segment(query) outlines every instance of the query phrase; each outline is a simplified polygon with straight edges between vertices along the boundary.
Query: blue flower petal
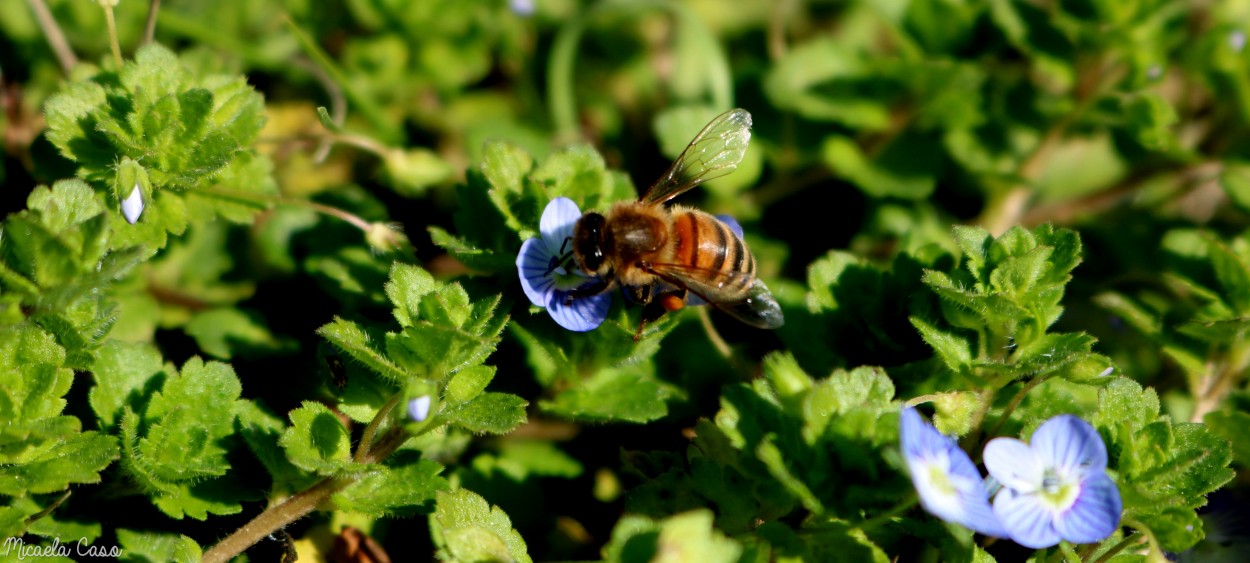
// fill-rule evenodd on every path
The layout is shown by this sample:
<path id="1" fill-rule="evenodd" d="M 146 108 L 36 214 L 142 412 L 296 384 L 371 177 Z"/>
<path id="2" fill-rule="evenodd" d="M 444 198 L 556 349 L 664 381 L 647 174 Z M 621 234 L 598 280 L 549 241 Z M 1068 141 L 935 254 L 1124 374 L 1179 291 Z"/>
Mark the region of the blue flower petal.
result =
<path id="1" fill-rule="evenodd" d="M 909 407 L 902 410 L 900 424 L 900 440 L 912 479 L 924 508 L 931 513 L 949 522 L 957 523 L 982 534 L 1003 537 L 1008 536 L 990 506 L 982 478 L 969 457 L 957 444 L 954 439 L 944 435 L 925 422 L 915 409 Z M 942 474 L 935 478 L 934 471 Z"/>
<path id="2" fill-rule="evenodd" d="M 1088 423 L 1074 415 L 1059 415 L 1042 424 L 1034 433 L 1031 439 L 1031 445 L 1046 466 L 1056 468 L 1066 475 L 1081 476 L 1105 471 L 1107 463 L 1107 454 L 1105 446 L 1098 432 Z"/>
<path id="3" fill-rule="evenodd" d="M 568 291 L 556 290 L 551 293 L 551 298 L 547 305 L 548 312 L 558 324 L 568 330 L 579 332 L 588 331 L 598 327 L 605 320 L 611 304 L 611 294 L 607 292 L 585 297 L 580 297 L 568 302 Z"/>
<path id="4" fill-rule="evenodd" d="M 722 214 L 713 216 L 731 229 L 740 239 L 744 237 L 744 232 L 738 221 L 730 215 Z"/>
<path id="5" fill-rule="evenodd" d="M 1005 487 L 1021 493 L 1032 493 L 1041 488 L 1046 467 L 1033 448 L 1021 441 L 1013 438 L 999 437 L 988 441 L 983 452 L 983 459 L 989 474 Z"/>
<path id="6" fill-rule="evenodd" d="M 121 202 L 121 208 L 124 218 L 131 224 L 135 224 L 142 213 L 145 207 L 139 182 L 137 180 L 131 194 Z"/>
<path id="7" fill-rule="evenodd" d="M 1081 484 L 1081 492 L 1073 505 L 1055 520 L 1054 526 L 1063 539 L 1076 544 L 1089 543 L 1100 541 L 1110 536 L 1118 529 L 1122 510 L 1122 502 L 1117 486 L 1104 472 L 1092 476 Z"/>
<path id="8" fill-rule="evenodd" d="M 904 455 L 909 458 L 924 458 L 930 456 L 933 452 L 944 448 L 944 444 L 940 440 L 941 434 L 934 428 L 925 423 L 918 411 L 911 407 L 905 407 L 900 413 L 900 440 Z M 932 434 L 936 434 L 940 438 L 934 438 Z"/>
<path id="9" fill-rule="evenodd" d="M 1028 494 L 1020 494 L 1006 488 L 995 497 L 993 508 L 996 515 L 1012 540 L 1021 545 L 1035 549 L 1045 548 L 1058 544 L 1061 538 L 1054 526 L 1054 515 L 1043 505 L 1038 495 Z"/>
<path id="10" fill-rule="evenodd" d="M 516 260 L 520 282 L 526 295 L 534 305 L 546 306 L 554 288 L 554 278 L 548 270 L 552 256 L 541 239 L 528 239 L 523 244 Z"/>
<path id="11" fill-rule="evenodd" d="M 957 445 L 954 440 L 950 438 L 950 474 L 961 478 L 957 482 L 975 484 L 975 487 L 961 488 L 960 497 L 964 512 L 958 523 L 978 533 L 985 535 L 1007 538 L 1008 534 L 999 521 L 989 502 L 989 497 L 980 474 L 970 458 Z"/>
<path id="12" fill-rule="evenodd" d="M 556 255 L 571 250 L 571 243 L 566 244 L 566 240 L 570 239 L 573 235 L 575 225 L 582 215 L 578 205 L 568 198 L 560 197 L 554 199 L 546 206 L 540 220 L 540 233 L 550 255 Z"/>
<path id="13" fill-rule="evenodd" d="M 415 422 L 423 422 L 428 416 L 431 404 L 431 397 L 428 395 L 422 395 L 409 401 L 407 408 L 408 416 Z"/>

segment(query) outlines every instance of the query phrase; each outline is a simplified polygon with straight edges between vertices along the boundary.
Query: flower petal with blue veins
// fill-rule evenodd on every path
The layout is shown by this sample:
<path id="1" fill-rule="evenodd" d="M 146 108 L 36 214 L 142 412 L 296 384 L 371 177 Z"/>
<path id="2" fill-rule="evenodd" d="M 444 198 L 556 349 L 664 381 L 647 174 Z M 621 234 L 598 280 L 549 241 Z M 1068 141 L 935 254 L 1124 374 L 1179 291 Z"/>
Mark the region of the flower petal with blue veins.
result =
<path id="1" fill-rule="evenodd" d="M 1053 524 L 1054 516 L 1042 503 L 1040 498 L 1033 494 L 1020 494 L 1006 488 L 995 497 L 993 508 L 995 513 L 1012 540 L 1026 547 L 1037 549 L 1054 546 L 1062 539 Z"/>
<path id="2" fill-rule="evenodd" d="M 1074 504 L 1055 520 L 1054 526 L 1063 539 L 1076 544 L 1097 542 L 1109 537 L 1118 529 L 1122 510 L 1122 501 L 1116 484 L 1104 472 L 1090 477 L 1081 483 L 1081 490 Z"/>
<path id="3" fill-rule="evenodd" d="M 516 263 L 520 280 L 523 290 L 532 303 L 539 306 L 546 306 L 549 300 L 555 284 L 554 278 L 549 270 L 552 255 L 547 252 L 546 246 L 541 239 L 528 239 L 523 243 L 518 255 Z"/>
<path id="4" fill-rule="evenodd" d="M 1027 444 L 1014 438 L 1000 437 L 991 440 L 987 443 L 983 452 L 984 463 L 991 476 L 1005 487 L 1020 493 L 1034 493 L 1042 486 L 1045 466 L 1034 450 Z"/>
<path id="5" fill-rule="evenodd" d="M 972 461 L 953 439 L 938 432 L 936 428 L 926 423 L 914 408 L 906 407 L 900 415 L 900 440 L 905 460 L 922 505 L 927 511 L 944 520 L 961 525 L 981 534 L 1002 537 L 1008 536 L 990 505 L 984 482 Z"/>
<path id="6" fill-rule="evenodd" d="M 1032 447 L 1042 459 L 1047 467 L 1054 467 L 1066 475 L 1081 476 L 1090 473 L 1105 471 L 1107 463 L 1107 452 L 1100 435 L 1090 424 L 1073 415 L 1059 415 L 1045 422 L 1035 431 L 1030 441 Z"/>
<path id="7" fill-rule="evenodd" d="M 579 297 L 568 302 L 568 292 L 560 290 L 551 292 L 551 298 L 547 305 L 547 309 L 552 318 L 561 326 L 568 330 L 578 332 L 586 332 L 600 326 L 607 316 L 611 303 L 611 293 L 602 293 L 595 295 Z"/>
<path id="8" fill-rule="evenodd" d="M 568 198 L 559 197 L 554 199 L 546 206 L 540 220 L 540 232 L 550 254 L 554 255 L 571 250 L 571 243 L 566 245 L 566 240 L 573 236 L 574 228 L 582 214 L 577 204 Z"/>

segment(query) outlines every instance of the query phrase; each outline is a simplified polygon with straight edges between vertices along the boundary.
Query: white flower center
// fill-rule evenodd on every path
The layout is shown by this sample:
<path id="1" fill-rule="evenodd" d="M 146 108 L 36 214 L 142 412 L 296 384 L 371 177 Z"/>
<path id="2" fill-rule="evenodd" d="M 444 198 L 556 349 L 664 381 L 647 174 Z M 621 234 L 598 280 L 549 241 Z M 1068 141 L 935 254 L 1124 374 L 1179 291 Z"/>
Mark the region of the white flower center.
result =
<path id="1" fill-rule="evenodd" d="M 1061 474 L 1053 468 L 1047 468 L 1044 473 L 1041 487 L 1037 493 L 1042 501 L 1057 511 L 1064 511 L 1071 507 L 1079 496 L 1080 488 L 1079 484 Z"/>

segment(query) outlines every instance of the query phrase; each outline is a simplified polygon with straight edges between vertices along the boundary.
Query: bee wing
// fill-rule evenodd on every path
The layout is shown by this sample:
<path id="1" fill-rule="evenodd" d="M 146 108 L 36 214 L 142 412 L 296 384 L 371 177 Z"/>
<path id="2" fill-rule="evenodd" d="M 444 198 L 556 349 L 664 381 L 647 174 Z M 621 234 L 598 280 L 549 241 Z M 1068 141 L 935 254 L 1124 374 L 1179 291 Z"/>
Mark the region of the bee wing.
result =
<path id="1" fill-rule="evenodd" d="M 743 278 L 747 273 L 718 270 L 711 270 L 678 264 L 657 263 L 651 265 L 651 271 L 666 281 L 688 290 L 723 311 L 743 322 L 754 327 L 766 329 L 775 329 L 784 325 L 784 316 L 779 305 L 767 287 L 760 279 L 756 278 L 746 296 L 740 299 L 726 300 L 717 298 L 722 292 L 722 288 L 728 285 L 745 282 Z"/>
<path id="2" fill-rule="evenodd" d="M 703 128 L 657 181 L 638 199 L 642 202 L 652 204 L 662 203 L 708 180 L 726 175 L 734 171 L 742 159 L 750 140 L 750 128 L 752 124 L 750 113 L 742 109 L 733 109 L 716 117 Z"/>

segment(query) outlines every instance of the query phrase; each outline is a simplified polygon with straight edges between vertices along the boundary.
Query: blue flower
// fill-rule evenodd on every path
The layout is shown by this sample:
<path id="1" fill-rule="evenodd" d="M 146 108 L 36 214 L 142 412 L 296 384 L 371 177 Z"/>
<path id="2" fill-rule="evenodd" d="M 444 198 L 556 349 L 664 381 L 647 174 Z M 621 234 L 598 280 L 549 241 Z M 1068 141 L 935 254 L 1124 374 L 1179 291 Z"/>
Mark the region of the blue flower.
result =
<path id="1" fill-rule="evenodd" d="M 431 397 L 428 395 L 422 395 L 410 400 L 407 405 L 407 413 L 413 422 L 424 422 L 428 417 L 431 404 Z"/>
<path id="2" fill-rule="evenodd" d="M 986 445 L 984 452 L 985 464 L 990 473 L 1004 488 L 994 499 L 994 512 L 1012 540 L 1024 546 L 1037 549 L 1053 546 L 1063 540 L 1076 544 L 1096 542 L 1107 538 L 1118 529 L 1122 510 L 1122 501 L 1116 485 L 1106 473 L 1107 457 L 1106 447 L 1098 433 L 1090 424 L 1073 415 L 1060 415 L 1045 422 L 1033 433 L 1031 445 L 1012 438 L 995 438 Z"/>
<path id="3" fill-rule="evenodd" d="M 1001 537 L 1008 536 L 989 505 L 989 496 L 983 479 L 968 455 L 960 449 L 954 439 L 938 432 L 936 428 L 926 423 L 914 408 L 904 407 L 900 420 L 900 440 L 904 457 L 922 505 L 927 511 L 946 521 L 958 524 L 982 534 Z"/>
<path id="4" fill-rule="evenodd" d="M 571 331 L 584 332 L 598 327 L 606 318 L 611 302 L 611 294 L 606 292 L 588 296 L 572 297 L 570 291 L 596 283 L 597 279 L 581 271 L 572 253 L 572 239 L 574 227 L 581 214 L 580 209 L 571 199 L 561 197 L 552 200 L 544 210 L 540 220 L 540 237 L 526 240 L 519 251 L 516 263 L 522 288 L 532 303 L 547 310 L 556 323 Z"/>
<path id="5" fill-rule="evenodd" d="M 121 208 L 124 218 L 131 224 L 135 224 L 144 210 L 144 203 L 140 185 L 137 181 L 132 191 L 128 197 L 121 201 Z"/>

